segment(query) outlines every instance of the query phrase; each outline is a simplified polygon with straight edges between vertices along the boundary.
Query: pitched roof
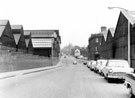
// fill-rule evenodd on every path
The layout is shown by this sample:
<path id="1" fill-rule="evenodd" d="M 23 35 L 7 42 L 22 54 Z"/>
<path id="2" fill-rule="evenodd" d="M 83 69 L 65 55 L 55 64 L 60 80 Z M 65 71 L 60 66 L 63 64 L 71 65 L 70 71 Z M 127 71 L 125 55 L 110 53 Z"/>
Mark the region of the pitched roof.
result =
<path id="1" fill-rule="evenodd" d="M 109 31 L 105 30 L 101 32 L 103 35 L 106 42 L 108 32 Z"/>
<path id="2" fill-rule="evenodd" d="M 25 30 L 25 32 L 28 31 L 26 32 L 30 31 L 32 37 L 54 37 L 54 34 L 56 34 L 54 30 Z"/>
<path id="3" fill-rule="evenodd" d="M 8 25 L 6 24 L 10 21 L 8 20 L 0 20 L 0 25 Z"/>
<path id="4" fill-rule="evenodd" d="M 17 46 L 21 35 L 22 34 L 13 34 L 15 41 L 15 42 Z"/>
<path id="5" fill-rule="evenodd" d="M 30 39 L 25 39 L 26 47 L 28 47 Z"/>
<path id="6" fill-rule="evenodd" d="M 50 38 L 32 38 L 32 43 L 34 48 L 49 48 L 47 47 L 51 48 L 52 46 L 52 41 L 54 41 Z"/>
<path id="7" fill-rule="evenodd" d="M 4 31 L 6 26 L 0 26 L 0 37 L 2 35 Z"/>
<path id="8" fill-rule="evenodd" d="M 135 24 L 135 12 L 129 11 L 128 12 L 123 10 L 120 12 L 129 20 L 132 25 Z"/>
<path id="9" fill-rule="evenodd" d="M 27 36 L 25 35 L 30 35 L 31 32 L 29 31 L 24 30 L 24 35 Z"/>
<path id="10" fill-rule="evenodd" d="M 109 29 L 112 35 L 113 38 L 115 33 L 115 28 L 109 28 L 108 31 Z"/>
<path id="11" fill-rule="evenodd" d="M 11 25 L 11 29 L 14 29 L 12 30 L 17 29 L 22 29 L 23 26 L 21 25 Z"/>

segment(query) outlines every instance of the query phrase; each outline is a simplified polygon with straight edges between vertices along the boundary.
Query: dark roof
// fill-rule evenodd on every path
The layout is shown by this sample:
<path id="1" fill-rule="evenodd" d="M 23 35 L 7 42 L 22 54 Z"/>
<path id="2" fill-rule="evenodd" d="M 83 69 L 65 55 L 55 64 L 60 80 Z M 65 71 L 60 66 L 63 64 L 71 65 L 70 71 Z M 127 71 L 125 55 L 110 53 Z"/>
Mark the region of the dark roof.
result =
<path id="1" fill-rule="evenodd" d="M 25 38 L 26 47 L 28 47 L 28 46 L 30 39 Z"/>
<path id="2" fill-rule="evenodd" d="M 135 12 L 127 11 L 129 12 L 122 10 L 124 11 L 121 11 L 125 17 L 129 20 L 132 25 L 135 24 Z"/>
<path id="3" fill-rule="evenodd" d="M 106 30 L 102 32 L 103 35 L 106 42 L 108 31 Z"/>
<path id="4" fill-rule="evenodd" d="M 101 33 L 97 33 L 99 34 L 91 34 L 90 38 L 88 39 L 90 40 L 94 38 L 102 37 L 104 35 Z"/>
<path id="5" fill-rule="evenodd" d="M 24 30 L 24 34 L 25 36 L 30 35 L 31 32 L 29 31 Z"/>
<path id="6" fill-rule="evenodd" d="M 15 41 L 15 42 L 17 46 L 21 35 L 22 34 L 13 34 Z"/>
<path id="7" fill-rule="evenodd" d="M 111 33 L 114 38 L 115 31 L 115 28 L 109 28 L 108 31 L 109 29 Z"/>
<path id="8" fill-rule="evenodd" d="M 6 26 L 0 26 L 0 37 L 2 35 L 4 31 Z"/>
<path id="9" fill-rule="evenodd" d="M 10 21 L 8 20 L 0 20 L 0 25 L 8 25 L 6 24 Z"/>

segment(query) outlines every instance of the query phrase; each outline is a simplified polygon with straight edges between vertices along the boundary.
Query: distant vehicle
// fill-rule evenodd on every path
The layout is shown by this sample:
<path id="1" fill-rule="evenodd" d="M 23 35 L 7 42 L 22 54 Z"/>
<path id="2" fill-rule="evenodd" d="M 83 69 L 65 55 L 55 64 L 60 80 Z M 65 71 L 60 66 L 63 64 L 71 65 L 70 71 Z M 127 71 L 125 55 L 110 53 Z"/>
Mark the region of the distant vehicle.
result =
<path id="1" fill-rule="evenodd" d="M 80 50 L 78 49 L 77 48 L 74 52 L 74 55 L 77 59 L 80 55 Z"/>
<path id="2" fill-rule="evenodd" d="M 77 63 L 77 61 L 73 61 L 73 64 L 76 65 Z"/>
<path id="3" fill-rule="evenodd" d="M 127 88 L 129 91 L 129 97 L 131 98 L 135 98 L 135 68 L 133 73 L 129 73 L 126 75 L 126 79 L 124 84 Z"/>
<path id="4" fill-rule="evenodd" d="M 97 60 L 97 64 L 96 62 L 97 66 L 97 72 L 102 75 L 103 75 L 102 69 L 106 66 L 107 60 L 105 59 L 101 59 Z"/>
<path id="5" fill-rule="evenodd" d="M 133 71 L 132 68 L 131 69 L 127 61 L 125 60 L 108 60 L 106 65 L 103 69 L 103 73 L 106 80 L 107 78 L 108 82 L 112 79 L 118 79 L 125 80 L 124 76 L 122 75 L 126 75 L 124 74 L 129 73 Z"/>
<path id="6" fill-rule="evenodd" d="M 81 59 L 83 58 L 85 58 L 81 55 L 79 56 L 77 57 Z"/>

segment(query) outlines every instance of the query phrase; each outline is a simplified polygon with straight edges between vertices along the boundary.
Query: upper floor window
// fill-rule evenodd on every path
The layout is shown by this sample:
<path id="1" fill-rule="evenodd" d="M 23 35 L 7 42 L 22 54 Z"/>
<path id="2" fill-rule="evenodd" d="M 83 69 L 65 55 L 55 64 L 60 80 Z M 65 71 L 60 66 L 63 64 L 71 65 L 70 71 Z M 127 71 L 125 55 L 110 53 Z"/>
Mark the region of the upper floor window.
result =
<path id="1" fill-rule="evenodd" d="M 99 41 L 97 37 L 96 39 L 96 43 L 100 42 Z"/>

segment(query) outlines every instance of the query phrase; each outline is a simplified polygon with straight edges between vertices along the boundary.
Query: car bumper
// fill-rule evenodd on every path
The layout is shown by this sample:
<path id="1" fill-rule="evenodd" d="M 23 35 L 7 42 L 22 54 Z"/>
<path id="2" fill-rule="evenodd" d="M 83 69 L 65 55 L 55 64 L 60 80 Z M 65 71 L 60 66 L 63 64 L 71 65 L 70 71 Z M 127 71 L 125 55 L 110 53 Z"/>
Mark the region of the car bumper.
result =
<path id="1" fill-rule="evenodd" d="M 108 75 L 108 78 L 113 79 L 120 79 L 124 80 L 126 79 L 122 76 L 114 75 Z"/>

